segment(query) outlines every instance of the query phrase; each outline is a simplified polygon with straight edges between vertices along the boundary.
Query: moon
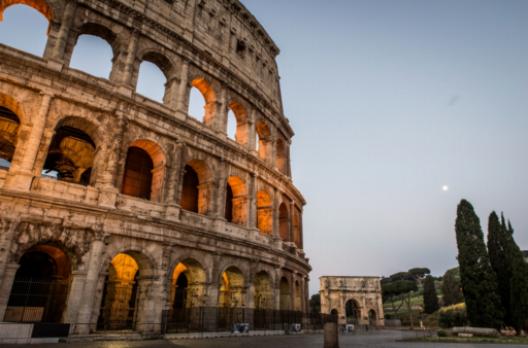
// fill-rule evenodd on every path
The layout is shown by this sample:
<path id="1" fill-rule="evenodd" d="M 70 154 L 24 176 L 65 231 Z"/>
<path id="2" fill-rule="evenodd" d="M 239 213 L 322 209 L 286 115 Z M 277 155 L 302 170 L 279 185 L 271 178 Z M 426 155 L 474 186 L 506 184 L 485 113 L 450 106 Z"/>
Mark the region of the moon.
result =
<path id="1" fill-rule="evenodd" d="M 442 191 L 445 192 L 449 191 L 449 186 L 447 185 L 443 185 L 442 187 Z"/>

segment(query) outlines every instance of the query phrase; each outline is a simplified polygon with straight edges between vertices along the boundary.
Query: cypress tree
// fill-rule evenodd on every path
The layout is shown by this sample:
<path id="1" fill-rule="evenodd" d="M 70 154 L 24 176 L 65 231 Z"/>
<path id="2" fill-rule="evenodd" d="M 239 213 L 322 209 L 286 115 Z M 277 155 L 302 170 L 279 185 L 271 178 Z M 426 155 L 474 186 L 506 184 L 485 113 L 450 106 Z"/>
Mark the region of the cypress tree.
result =
<path id="1" fill-rule="evenodd" d="M 484 241 L 479 219 L 470 203 L 466 200 L 462 200 L 458 206 L 457 211 L 457 217 L 455 226 L 458 252 L 458 260 L 460 267 L 461 282 L 465 299 L 468 318 L 471 324 L 476 326 L 501 328 L 503 316 L 500 299 L 498 292 L 496 278 L 491 266 Z"/>
<path id="2" fill-rule="evenodd" d="M 443 301 L 443 305 L 447 306 L 459 303 L 464 301 L 463 295 L 461 291 L 460 277 L 458 268 L 454 268 L 445 272 L 443 279 L 442 285 Z"/>
<path id="3" fill-rule="evenodd" d="M 504 323 L 508 326 L 513 326 L 510 299 L 511 294 L 512 264 L 510 255 L 507 251 L 509 245 L 507 232 L 503 215 L 500 222 L 496 213 L 492 212 L 489 217 L 488 228 L 488 251 L 491 265 L 497 278 L 497 283 L 499 294 L 504 312 Z"/>
<path id="4" fill-rule="evenodd" d="M 433 313 L 439 309 L 439 306 L 437 294 L 435 286 L 434 278 L 430 275 L 425 278 L 424 284 L 423 294 L 424 308 L 424 312 L 428 314 Z"/>
<path id="5" fill-rule="evenodd" d="M 513 237 L 514 230 L 509 222 L 507 227 L 503 223 L 503 229 L 508 243 L 506 250 L 511 267 L 510 298 L 510 309 L 512 321 L 514 328 L 519 332 L 527 327 L 528 321 L 528 266 L 524 259 L 524 255 L 516 243 Z"/>

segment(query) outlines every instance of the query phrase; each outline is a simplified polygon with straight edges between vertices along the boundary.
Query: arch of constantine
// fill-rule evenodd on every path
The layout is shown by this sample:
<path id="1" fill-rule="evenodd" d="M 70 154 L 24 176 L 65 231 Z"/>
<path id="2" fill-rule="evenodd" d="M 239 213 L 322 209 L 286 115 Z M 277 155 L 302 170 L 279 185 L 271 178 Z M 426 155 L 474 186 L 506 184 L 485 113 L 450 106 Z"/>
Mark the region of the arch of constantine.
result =
<path id="1" fill-rule="evenodd" d="M 382 299 L 381 282 L 379 277 L 327 276 L 322 276 L 320 280 L 321 313 L 337 316 L 338 323 L 342 325 L 350 324 L 357 325 L 368 325 L 376 327 L 380 327 L 384 326 L 384 313 Z"/>
<path id="2" fill-rule="evenodd" d="M 283 112 L 276 59 L 279 50 L 264 29 L 238 0 L 67 0 L 0 0 L 0 20 L 8 7 L 23 4 L 33 8 L 49 21 L 46 47 L 41 57 L 0 44 L 0 321 L 70 323 L 72 334 L 85 335 L 107 330 L 128 329 L 147 334 L 159 333 L 163 325 L 193 324 L 193 309 L 204 308 L 208 329 L 215 330 L 241 320 L 258 329 L 258 311 L 307 312 L 309 262 L 303 251 L 302 217 L 304 198 L 291 181 L 289 149 L 294 132 Z M 96 77 L 69 66 L 79 38 L 85 34 L 105 40 L 113 55 L 109 77 Z M 142 62 L 153 63 L 166 77 L 162 101 L 151 100 L 136 91 Z M 197 120 L 188 114 L 190 91 L 198 91 L 203 98 L 203 115 Z M 234 114 L 235 138 L 227 136 L 229 113 Z"/>

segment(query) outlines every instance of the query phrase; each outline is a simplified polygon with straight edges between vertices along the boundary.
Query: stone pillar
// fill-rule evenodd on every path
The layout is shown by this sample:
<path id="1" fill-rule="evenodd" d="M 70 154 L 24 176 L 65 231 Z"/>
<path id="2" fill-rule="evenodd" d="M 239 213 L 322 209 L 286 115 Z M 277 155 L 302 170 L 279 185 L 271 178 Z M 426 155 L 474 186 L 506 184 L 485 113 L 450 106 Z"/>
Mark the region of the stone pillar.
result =
<path id="1" fill-rule="evenodd" d="M 3 321 L 8 302 L 10 295 L 12 287 L 17 271 L 20 265 L 16 263 L 11 263 L 6 265 L 3 276 L 2 281 L 0 285 L 0 321 Z"/>
<path id="2" fill-rule="evenodd" d="M 268 158 L 266 160 L 268 164 L 271 164 L 271 167 L 277 169 L 277 131 L 274 127 L 270 127 L 271 129 L 271 135 L 268 148 L 270 152 L 266 154 Z"/>
<path id="3" fill-rule="evenodd" d="M 247 145 L 248 149 L 254 156 L 258 156 L 256 142 L 257 141 L 256 136 L 256 113 L 255 109 L 252 108 L 249 112 L 248 119 L 248 140 Z"/>
<path id="4" fill-rule="evenodd" d="M 226 136 L 227 136 L 227 131 L 228 115 L 229 109 L 228 107 L 227 92 L 226 88 L 222 87 L 217 105 L 218 106 L 216 116 L 216 128 L 218 132 Z"/>
<path id="5" fill-rule="evenodd" d="M 21 191 L 29 191 L 33 178 L 36 159 L 43 136 L 47 116 L 52 98 L 50 95 L 44 94 L 42 97 L 42 102 L 38 114 L 32 117 L 32 126 L 30 130 L 26 128 L 19 132 L 19 144 L 14 157 L 13 162 L 8 174 L 4 188 Z"/>
<path id="6" fill-rule="evenodd" d="M 176 76 L 172 76 L 167 78 L 167 82 L 165 84 L 165 91 L 164 95 L 163 100 L 164 105 L 173 110 L 178 110 L 179 106 L 179 89 L 181 85 L 181 79 Z"/>
<path id="7" fill-rule="evenodd" d="M 50 60 L 50 64 L 56 66 L 58 70 L 63 66 L 65 57 L 64 56 L 68 37 L 75 14 L 77 6 L 77 1 L 68 1 L 65 7 L 59 29 L 53 34 L 54 30 L 52 25 L 50 25 L 50 30 L 48 36 L 48 42 L 44 53 L 44 57 Z"/>
<path id="8" fill-rule="evenodd" d="M 181 161 L 182 163 L 184 145 L 181 143 L 177 143 L 174 147 L 172 152 L 170 155 L 170 162 L 167 168 L 168 174 L 166 175 L 167 179 L 166 190 L 166 218 L 175 221 L 179 219 L 180 204 L 179 199 L 179 194 L 181 183 Z"/>
<path id="9" fill-rule="evenodd" d="M 102 262 L 102 257 L 104 249 L 104 243 L 100 240 L 96 240 L 92 242 L 90 253 L 89 262 L 82 292 L 82 296 L 80 299 L 80 303 L 76 321 L 74 327 L 74 332 L 77 334 L 90 334 L 90 328 L 95 326 L 96 323 L 91 323 L 92 314 L 97 304 L 95 302 L 97 286 L 98 286 L 99 275 Z"/>
<path id="10" fill-rule="evenodd" d="M 124 94 L 130 96 L 135 89 L 135 83 L 138 81 L 133 81 L 134 70 L 140 67 L 135 63 L 137 46 L 138 36 L 138 32 L 132 31 L 127 48 L 126 53 L 122 54 L 117 53 L 116 57 L 114 57 L 114 62 L 110 76 L 110 80 L 117 83 L 119 86 L 119 91 Z M 137 71 L 135 75 L 137 76 Z"/>
<path id="11" fill-rule="evenodd" d="M 256 195 L 256 173 L 250 173 L 248 185 L 248 219 L 247 224 L 248 228 L 255 229 L 257 228 L 257 218 Z"/>
<path id="12" fill-rule="evenodd" d="M 67 303 L 66 310 L 63 316 L 63 322 L 70 323 L 74 326 L 73 330 L 75 331 L 75 326 L 80 308 L 80 305 L 84 295 L 83 290 L 86 279 L 86 272 L 73 271 L 72 274 L 72 280 L 69 289 L 69 293 L 67 299 Z"/>
<path id="13" fill-rule="evenodd" d="M 337 322 L 331 321 L 329 321 L 324 323 L 324 348 L 339 348 L 338 331 L 338 326 Z"/>
<path id="14" fill-rule="evenodd" d="M 215 185 L 215 203 L 213 208 L 214 210 L 213 214 L 217 218 L 225 220 L 226 198 L 227 193 L 226 189 L 227 185 L 227 167 L 223 161 L 220 166 L 222 167 L 217 171 L 218 175 Z"/>
<path id="15" fill-rule="evenodd" d="M 135 329 L 143 334 L 157 335 L 161 332 L 161 324 L 162 314 L 165 303 L 162 303 L 162 292 L 164 288 L 161 275 L 157 274 L 149 277 L 143 277 L 138 280 L 139 281 L 137 294 L 138 298 L 137 319 L 135 325 Z"/>
<path id="16" fill-rule="evenodd" d="M 189 84 L 189 62 L 183 61 L 177 95 L 177 101 L 176 99 L 177 104 L 176 108 L 179 113 L 185 118 L 188 114 L 189 102 L 190 90 L 191 88 Z"/>
<path id="17" fill-rule="evenodd" d="M 280 195 L 276 187 L 273 190 L 272 203 L 273 201 L 272 212 L 272 227 L 273 225 L 272 234 L 273 239 L 278 240 L 280 240 L 280 234 L 279 227 L 280 223 L 279 218 Z"/>

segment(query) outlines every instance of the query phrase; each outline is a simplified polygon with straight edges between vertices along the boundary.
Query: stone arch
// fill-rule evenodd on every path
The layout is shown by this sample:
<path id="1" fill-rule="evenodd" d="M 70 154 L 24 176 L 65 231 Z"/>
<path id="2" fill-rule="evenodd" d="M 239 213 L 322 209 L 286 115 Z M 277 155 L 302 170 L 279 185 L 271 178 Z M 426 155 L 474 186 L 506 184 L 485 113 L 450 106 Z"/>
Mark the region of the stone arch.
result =
<path id="1" fill-rule="evenodd" d="M 376 326 L 377 324 L 377 320 L 378 320 L 376 311 L 374 309 L 370 309 L 368 312 L 368 317 L 369 325 L 372 326 Z"/>
<path id="2" fill-rule="evenodd" d="M 269 273 L 265 271 L 261 271 L 256 274 L 253 282 L 254 290 L 254 306 L 256 310 L 274 309 L 273 297 L 272 279 Z"/>
<path id="3" fill-rule="evenodd" d="M 97 323 L 97 330 L 135 329 L 137 324 L 145 314 L 148 309 L 145 303 L 149 301 L 147 287 L 149 287 L 149 279 L 156 273 L 155 264 L 150 257 L 146 255 L 143 251 L 138 251 L 134 249 L 126 249 L 117 253 L 110 251 L 107 254 L 108 257 L 104 263 L 106 271 L 101 297 L 101 303 Z"/>
<path id="4" fill-rule="evenodd" d="M 62 321 L 66 306 L 66 302 L 72 274 L 72 263 L 68 253 L 61 248 L 57 243 L 38 243 L 24 252 L 19 261 L 20 266 L 16 273 L 5 314 L 4 321 L 28 322 L 49 322 L 58 323 Z"/>
<path id="5" fill-rule="evenodd" d="M 93 174 L 97 147 L 96 142 L 101 143 L 99 136 L 98 127 L 90 121 L 79 117 L 69 116 L 60 119 L 55 128 L 54 134 L 49 145 L 45 161 L 42 170 L 42 175 L 69 182 L 84 185 L 90 185 L 94 183 Z"/>
<path id="6" fill-rule="evenodd" d="M 119 42 L 118 35 L 108 27 L 102 24 L 93 22 L 86 22 L 74 30 L 75 35 L 69 40 L 66 51 L 66 61 L 68 66 L 72 67 L 72 58 L 78 43 L 79 39 L 82 35 L 88 35 L 96 37 L 106 42 L 112 51 L 112 57 L 105 70 L 109 70 L 108 76 L 100 76 L 106 78 L 111 79 L 114 68 L 114 63 L 118 61 L 118 56 L 120 53 L 121 43 Z M 73 67 L 74 68 L 78 68 L 83 71 L 84 67 Z M 91 74 L 94 72 L 84 71 L 87 73 Z"/>
<path id="7" fill-rule="evenodd" d="M 210 170 L 204 160 L 193 160 L 188 161 L 184 169 L 180 202 L 182 209 L 201 214 L 207 214 L 209 207 L 209 187 L 208 187 L 211 175 Z"/>
<path id="8" fill-rule="evenodd" d="M 172 63 L 167 56 L 155 50 L 147 49 L 144 51 L 139 53 L 133 71 L 132 79 L 136 92 L 144 95 L 157 101 L 167 104 L 171 91 L 169 87 L 169 82 L 172 77 L 174 68 Z M 149 86 L 150 89 L 158 87 L 159 88 L 163 88 L 163 95 L 154 97 L 154 93 L 146 93 L 146 91 L 142 92 L 139 90 L 140 86 L 140 81 L 143 76 L 141 72 L 142 66 L 141 65 L 146 62 L 153 64 L 164 77 L 165 81 L 163 82 L 163 86 Z M 148 76 L 152 77 L 153 72 Z"/>
<path id="9" fill-rule="evenodd" d="M 221 274 L 219 283 L 218 304 L 219 307 L 232 308 L 239 308 L 245 306 L 245 278 L 241 270 L 235 266 L 228 266 Z"/>
<path id="10" fill-rule="evenodd" d="M 256 201 L 257 207 L 257 227 L 263 235 L 271 235 L 273 231 L 273 202 L 269 193 L 265 190 L 259 190 L 257 193 L 257 197 Z"/>
<path id="11" fill-rule="evenodd" d="M 345 301 L 345 318 L 347 323 L 354 324 L 356 325 L 360 323 L 361 317 L 361 308 L 359 303 L 356 299 L 352 298 L 350 298 Z"/>
<path id="12" fill-rule="evenodd" d="M 234 140 L 238 143 L 242 145 L 248 144 L 249 140 L 249 134 L 248 113 L 246 107 L 236 100 L 232 100 L 229 104 L 229 110 L 231 110 L 234 116 L 236 122 L 235 129 L 235 135 Z M 229 123 L 228 126 L 229 129 Z"/>
<path id="13" fill-rule="evenodd" d="M 199 117 L 203 116 L 203 122 L 207 125 L 213 125 L 214 120 L 216 116 L 216 104 L 217 100 L 216 93 L 212 85 L 206 78 L 202 77 L 196 77 L 191 80 L 191 89 L 196 88 L 201 94 L 204 100 L 204 111 L 203 115 L 195 115 Z"/>
<path id="14" fill-rule="evenodd" d="M 288 146 L 286 142 L 281 138 L 280 137 L 277 141 L 276 146 L 276 162 L 275 164 L 277 169 L 282 173 L 286 175 L 288 175 L 288 160 L 289 162 Z"/>
<path id="15" fill-rule="evenodd" d="M 282 202 L 279 207 L 279 234 L 282 241 L 289 242 L 290 240 L 290 215 L 288 206 L 286 202 Z"/>
<path id="16" fill-rule="evenodd" d="M 227 182 L 226 188 L 227 192 L 226 196 L 226 200 L 225 217 L 227 221 L 236 224 L 242 225 L 246 223 L 248 214 L 247 203 L 247 190 L 245 182 L 238 176 L 229 176 Z"/>
<path id="17" fill-rule="evenodd" d="M 161 146 L 152 140 L 144 139 L 134 140 L 130 145 L 129 144 L 123 177 L 121 193 L 158 202 L 162 201 L 162 193 L 164 182 L 166 159 L 165 154 Z"/>
<path id="18" fill-rule="evenodd" d="M 258 157 L 263 160 L 268 159 L 271 154 L 271 130 L 267 123 L 261 119 L 258 119 L 255 125 L 256 129 L 257 141 L 257 149 Z"/>
<path id="19" fill-rule="evenodd" d="M 173 322 L 184 322 L 189 320 L 188 313 L 188 309 L 195 308 L 203 306 L 206 293 L 207 276 L 203 267 L 199 262 L 191 258 L 186 258 L 176 264 L 172 271 L 170 283 L 169 296 L 169 316 Z"/>
<path id="20" fill-rule="evenodd" d="M 15 5 L 26 5 L 40 12 L 50 23 L 53 19 L 53 12 L 52 8 L 48 2 L 44 0 L 0 0 L 0 21 L 4 20 L 3 19 L 3 14 L 5 10 L 10 6 Z"/>
<path id="21" fill-rule="evenodd" d="M 285 311 L 291 310 L 292 306 L 291 305 L 291 289 L 289 279 L 283 276 L 280 280 L 279 286 L 280 296 L 280 310 L 287 310 Z"/>

